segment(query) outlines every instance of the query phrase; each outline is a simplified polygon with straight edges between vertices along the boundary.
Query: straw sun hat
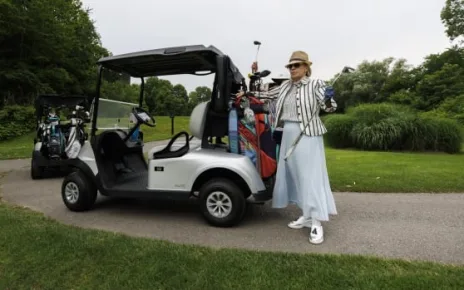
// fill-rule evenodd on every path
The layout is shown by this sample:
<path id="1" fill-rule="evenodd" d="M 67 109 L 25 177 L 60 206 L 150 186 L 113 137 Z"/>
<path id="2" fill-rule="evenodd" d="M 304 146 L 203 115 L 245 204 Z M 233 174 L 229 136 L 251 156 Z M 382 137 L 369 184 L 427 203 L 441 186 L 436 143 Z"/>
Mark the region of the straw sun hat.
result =
<path id="1" fill-rule="evenodd" d="M 299 63 L 303 63 L 307 65 L 308 67 L 308 77 L 311 73 L 311 68 L 312 62 L 310 61 L 307 53 L 303 51 L 294 51 L 290 57 L 290 59 L 288 63 L 287 63 L 285 67 L 287 68 L 292 64 Z"/>

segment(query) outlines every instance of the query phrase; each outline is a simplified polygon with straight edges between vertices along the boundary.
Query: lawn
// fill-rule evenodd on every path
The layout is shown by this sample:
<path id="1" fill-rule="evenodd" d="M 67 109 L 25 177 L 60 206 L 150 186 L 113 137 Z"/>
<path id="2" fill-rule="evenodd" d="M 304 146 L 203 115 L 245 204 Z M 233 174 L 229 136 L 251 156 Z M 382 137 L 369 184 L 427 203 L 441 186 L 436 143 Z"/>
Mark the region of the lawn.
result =
<path id="1" fill-rule="evenodd" d="M 339 150 L 327 148 L 326 154 L 330 180 L 334 191 L 381 192 L 464 192 L 464 173 L 462 169 L 464 162 L 464 153 L 453 155 L 442 153 L 404 153 L 382 152 L 372 152 L 352 150 Z M 0 143 L 0 159 L 21 158 L 30 156 L 33 144 L 33 133 L 16 139 Z M 143 125 L 144 138 L 146 142 L 171 138 L 171 121 L 169 117 L 156 117 L 157 126 L 153 128 Z M 174 131 L 176 133 L 182 130 L 188 130 L 188 117 L 176 117 Z"/>
<path id="2" fill-rule="evenodd" d="M 26 209 L 16 208 L 0 202 L 0 227 L 3 231 L 0 240 L 0 289 L 266 289 L 464 289 L 464 268 L 455 266 L 345 255 L 334 255 L 270 253 L 223 249 L 217 250 L 201 247 L 182 245 L 141 238 L 132 238 L 124 235 L 101 231 L 75 228 L 70 226 L 66 226 Z"/>
<path id="3" fill-rule="evenodd" d="M 373 152 L 350 150 L 339 150 L 326 148 L 327 163 L 331 184 L 334 190 L 339 191 L 370 192 L 453 192 L 464 193 L 464 154 L 453 155 L 438 153 L 413 153 Z"/>
<path id="4" fill-rule="evenodd" d="M 7 159 L 30 158 L 33 147 L 33 142 L 35 135 L 35 131 L 28 134 L 14 139 L 6 141 L 0 141 L 0 159 Z M 155 117 L 158 126 L 154 127 L 149 127 L 142 124 L 142 129 L 144 133 L 144 138 L 146 142 L 153 141 L 163 140 L 171 138 L 171 119 L 166 116 Z M 183 130 L 188 130 L 188 117 L 175 117 L 174 132 L 176 133 Z M 87 124 L 87 128 L 91 127 Z"/>

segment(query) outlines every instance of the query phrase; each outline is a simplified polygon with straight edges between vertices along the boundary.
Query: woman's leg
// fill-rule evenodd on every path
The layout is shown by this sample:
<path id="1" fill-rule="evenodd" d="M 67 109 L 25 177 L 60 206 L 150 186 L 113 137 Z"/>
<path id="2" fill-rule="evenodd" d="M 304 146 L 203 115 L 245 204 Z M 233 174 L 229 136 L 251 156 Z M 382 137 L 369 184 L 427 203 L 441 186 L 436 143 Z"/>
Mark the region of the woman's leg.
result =
<path id="1" fill-rule="evenodd" d="M 295 183 L 289 170 L 291 169 L 288 164 L 284 159 L 285 153 L 289 145 L 293 141 L 295 133 L 295 129 L 292 123 L 285 123 L 284 125 L 281 145 L 280 148 L 278 164 L 277 168 L 276 179 L 273 192 L 273 197 L 272 204 L 273 208 L 283 208 L 287 207 L 289 203 L 294 203 L 296 190 Z"/>
<path id="2" fill-rule="evenodd" d="M 323 230 L 320 221 L 329 221 L 329 214 L 337 214 L 335 204 L 329 182 L 325 159 L 325 154 L 322 136 L 313 137 L 303 136 L 294 152 L 297 161 L 292 169 L 293 178 L 297 181 L 298 193 L 300 201 L 299 206 L 302 208 L 304 216 L 311 216 L 311 227 L 310 242 L 318 244 L 323 242 Z"/>
<path id="3" fill-rule="evenodd" d="M 295 175 L 291 172 L 297 167 L 299 156 L 292 154 L 286 162 L 284 158 L 291 145 L 300 133 L 300 127 L 298 123 L 294 122 L 285 122 L 284 132 L 282 138 L 282 142 L 279 154 L 278 173 L 277 171 L 276 188 L 275 195 L 279 196 L 280 194 L 285 196 L 285 207 L 290 203 L 296 204 L 301 208 L 302 201 L 298 193 L 300 191 L 298 180 L 295 179 Z M 304 214 L 288 224 L 289 227 L 295 229 L 300 229 L 304 227 L 310 227 L 311 224 L 310 215 Z M 281 203 L 279 199 L 276 199 L 275 204 Z M 283 188 L 283 184 L 285 184 L 285 189 Z"/>

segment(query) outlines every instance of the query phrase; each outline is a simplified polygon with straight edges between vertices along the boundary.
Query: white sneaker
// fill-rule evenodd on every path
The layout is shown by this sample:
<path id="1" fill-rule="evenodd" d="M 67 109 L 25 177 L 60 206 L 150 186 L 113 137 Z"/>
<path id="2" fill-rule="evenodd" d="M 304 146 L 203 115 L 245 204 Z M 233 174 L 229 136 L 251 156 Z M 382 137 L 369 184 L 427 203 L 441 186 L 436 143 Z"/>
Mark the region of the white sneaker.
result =
<path id="1" fill-rule="evenodd" d="M 324 240 L 323 232 L 323 228 L 324 227 L 320 226 L 313 225 L 312 227 L 311 225 L 311 230 L 309 240 L 310 243 L 315 244 L 321 244 Z"/>
<path id="2" fill-rule="evenodd" d="M 287 226 L 293 229 L 300 229 L 304 227 L 311 227 L 311 220 L 310 218 L 306 218 L 303 216 L 301 216 L 295 221 L 290 222 Z"/>

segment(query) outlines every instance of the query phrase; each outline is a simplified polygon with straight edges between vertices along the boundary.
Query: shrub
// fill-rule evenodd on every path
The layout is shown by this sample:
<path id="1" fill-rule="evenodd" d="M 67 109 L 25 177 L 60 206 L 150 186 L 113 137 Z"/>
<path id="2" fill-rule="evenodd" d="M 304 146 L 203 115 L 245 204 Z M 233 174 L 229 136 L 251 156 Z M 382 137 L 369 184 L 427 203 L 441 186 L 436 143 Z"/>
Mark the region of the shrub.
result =
<path id="1" fill-rule="evenodd" d="M 382 104 L 364 104 L 349 109 L 345 115 L 335 115 L 325 118 L 324 121 L 328 130 L 327 137 L 328 145 L 336 148 L 351 147 L 366 150 L 381 150 L 432 151 L 441 151 L 451 153 L 459 153 L 463 137 L 460 126 L 455 120 L 437 117 L 432 117 L 425 114 L 420 114 L 416 111 L 404 106 L 392 104 L 384 103 Z"/>
<path id="2" fill-rule="evenodd" d="M 456 153 L 460 152 L 463 137 L 460 125 L 455 120 L 437 117 L 432 117 L 421 114 L 415 121 L 413 126 L 414 130 L 408 140 L 410 150 L 417 151 L 440 151 L 450 153 Z"/>
<path id="3" fill-rule="evenodd" d="M 367 150 L 379 150 L 402 149 L 402 140 L 406 133 L 410 131 L 411 123 L 415 116 L 415 112 L 406 106 L 386 103 L 378 104 L 363 104 L 352 108 L 348 110 L 348 114 L 352 115 L 355 120 L 355 124 L 350 134 L 352 141 L 356 148 Z"/>
<path id="4" fill-rule="evenodd" d="M 16 106 L 7 106 L 0 110 L 0 140 L 6 140 L 26 134 L 34 130 L 36 125 L 35 118 L 35 111 L 33 107 L 26 107 L 20 106 L 14 105 Z"/>
<path id="5" fill-rule="evenodd" d="M 329 146 L 336 148 L 343 148 L 352 147 L 353 145 L 350 134 L 353 127 L 355 123 L 355 119 L 349 115 L 343 114 L 334 114 L 325 116 L 324 121 L 325 125 L 330 129 L 327 133 L 325 138 Z"/>
<path id="6" fill-rule="evenodd" d="M 437 109 L 432 110 L 425 113 L 427 116 L 431 116 L 438 117 L 454 119 L 462 125 L 464 125 L 464 94 L 454 98 L 448 98 L 443 101 Z"/>

